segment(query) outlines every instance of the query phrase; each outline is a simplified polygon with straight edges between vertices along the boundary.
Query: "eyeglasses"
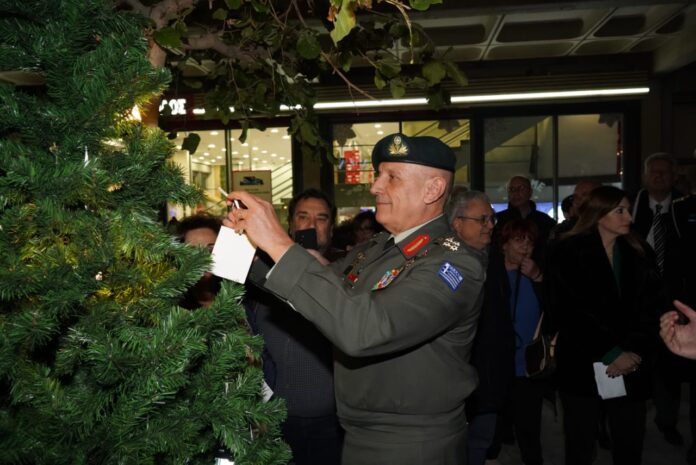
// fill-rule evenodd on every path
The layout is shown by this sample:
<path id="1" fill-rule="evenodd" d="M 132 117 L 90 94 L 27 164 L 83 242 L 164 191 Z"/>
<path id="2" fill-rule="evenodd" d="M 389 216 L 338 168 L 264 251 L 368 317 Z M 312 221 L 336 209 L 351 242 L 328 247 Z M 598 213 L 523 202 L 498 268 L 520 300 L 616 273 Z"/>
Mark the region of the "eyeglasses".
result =
<path id="1" fill-rule="evenodd" d="M 456 218 L 468 220 L 477 221 L 482 227 L 492 223 L 493 227 L 497 223 L 497 219 L 495 215 L 485 215 L 478 217 L 471 217 L 459 215 Z"/>

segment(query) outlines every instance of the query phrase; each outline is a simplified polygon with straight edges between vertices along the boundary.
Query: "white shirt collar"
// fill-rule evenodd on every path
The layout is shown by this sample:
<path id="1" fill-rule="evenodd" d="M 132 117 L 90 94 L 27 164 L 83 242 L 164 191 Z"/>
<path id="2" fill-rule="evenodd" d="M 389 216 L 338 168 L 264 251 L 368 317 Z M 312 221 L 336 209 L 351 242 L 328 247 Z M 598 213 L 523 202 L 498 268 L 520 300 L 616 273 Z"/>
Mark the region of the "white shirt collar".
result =
<path id="1" fill-rule="evenodd" d="M 395 243 L 399 243 L 410 235 L 418 229 L 431 222 L 432 222 L 444 215 L 441 214 L 421 224 L 400 233 L 396 235 L 392 235 Z"/>
<path id="2" fill-rule="evenodd" d="M 672 197 L 670 192 L 666 198 L 659 202 L 656 201 L 656 200 L 649 196 L 649 205 L 652 212 L 655 212 L 655 207 L 658 203 L 662 206 L 661 213 L 665 213 L 669 211 L 669 209 L 671 202 Z"/>

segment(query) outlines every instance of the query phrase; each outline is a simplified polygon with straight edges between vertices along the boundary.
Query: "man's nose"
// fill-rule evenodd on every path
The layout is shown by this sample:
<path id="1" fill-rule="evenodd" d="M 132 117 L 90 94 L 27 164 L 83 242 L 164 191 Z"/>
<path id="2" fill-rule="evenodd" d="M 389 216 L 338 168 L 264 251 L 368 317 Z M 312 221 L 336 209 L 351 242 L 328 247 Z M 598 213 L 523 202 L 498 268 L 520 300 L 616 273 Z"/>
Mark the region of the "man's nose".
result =
<path id="1" fill-rule="evenodd" d="M 374 195 L 381 191 L 381 184 L 380 179 L 382 179 L 378 176 L 373 183 L 370 188 L 370 193 Z"/>

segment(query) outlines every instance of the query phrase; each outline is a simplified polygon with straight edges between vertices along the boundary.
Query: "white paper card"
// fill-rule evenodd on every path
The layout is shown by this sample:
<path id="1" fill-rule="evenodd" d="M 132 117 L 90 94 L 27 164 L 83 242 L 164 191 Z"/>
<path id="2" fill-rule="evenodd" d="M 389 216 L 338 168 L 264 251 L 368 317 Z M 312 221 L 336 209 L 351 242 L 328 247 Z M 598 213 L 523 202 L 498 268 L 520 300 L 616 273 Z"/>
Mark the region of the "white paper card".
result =
<path id="1" fill-rule="evenodd" d="M 273 391 L 263 379 L 262 381 L 262 387 L 261 389 L 262 399 L 264 403 L 268 402 L 270 400 L 274 393 Z"/>
<path id="2" fill-rule="evenodd" d="M 608 376 L 606 372 L 607 366 L 600 362 L 593 363 L 595 378 L 599 394 L 602 399 L 609 399 L 619 397 L 627 396 L 623 376 L 619 376 L 612 378 Z"/>
<path id="3" fill-rule="evenodd" d="M 237 234 L 233 229 L 222 226 L 219 233 L 212 252 L 212 258 L 213 262 L 212 273 L 220 277 L 240 283 L 244 283 L 247 276 L 257 248 L 250 242 L 246 234 Z"/>

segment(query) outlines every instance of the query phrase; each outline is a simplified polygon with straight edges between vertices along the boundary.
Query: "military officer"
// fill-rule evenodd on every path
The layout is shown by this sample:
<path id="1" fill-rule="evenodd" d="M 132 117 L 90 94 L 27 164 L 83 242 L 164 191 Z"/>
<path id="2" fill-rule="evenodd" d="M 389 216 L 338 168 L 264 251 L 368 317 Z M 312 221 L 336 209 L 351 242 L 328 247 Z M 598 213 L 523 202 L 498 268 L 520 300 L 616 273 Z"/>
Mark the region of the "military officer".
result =
<path id="1" fill-rule="evenodd" d="M 387 230 L 353 249 L 345 258 L 327 266 L 290 239 L 277 220 L 272 205 L 244 192 L 233 192 L 227 201 L 240 200 L 247 209 L 232 209 L 224 223 L 238 231 L 244 230 L 252 241 L 274 259 L 275 263 L 263 286 L 288 302 L 317 327 L 335 345 L 334 370 L 338 415 L 346 432 L 343 454 L 343 465 L 458 465 L 465 461 L 465 433 L 464 401 L 477 385 L 477 375 L 468 362 L 481 302 L 484 271 L 480 260 L 458 242 L 443 214 L 443 210 L 452 182 L 455 160 L 454 152 L 438 139 L 394 134 L 381 139 L 374 148 L 371 161 L 379 174 L 371 189 L 376 201 L 377 219 Z"/>

